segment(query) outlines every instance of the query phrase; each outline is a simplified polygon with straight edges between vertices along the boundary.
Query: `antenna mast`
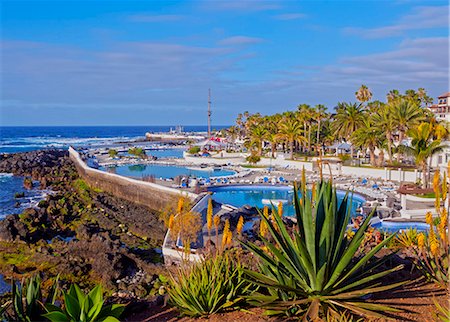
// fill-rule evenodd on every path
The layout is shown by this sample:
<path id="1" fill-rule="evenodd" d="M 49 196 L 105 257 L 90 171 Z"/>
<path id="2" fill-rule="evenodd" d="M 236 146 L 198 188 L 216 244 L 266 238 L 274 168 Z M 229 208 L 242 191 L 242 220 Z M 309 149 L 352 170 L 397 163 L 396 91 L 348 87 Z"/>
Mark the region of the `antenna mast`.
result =
<path id="1" fill-rule="evenodd" d="M 212 137 L 211 136 L 211 89 L 209 89 L 208 92 L 208 110 L 207 114 L 208 118 L 208 138 Z"/>

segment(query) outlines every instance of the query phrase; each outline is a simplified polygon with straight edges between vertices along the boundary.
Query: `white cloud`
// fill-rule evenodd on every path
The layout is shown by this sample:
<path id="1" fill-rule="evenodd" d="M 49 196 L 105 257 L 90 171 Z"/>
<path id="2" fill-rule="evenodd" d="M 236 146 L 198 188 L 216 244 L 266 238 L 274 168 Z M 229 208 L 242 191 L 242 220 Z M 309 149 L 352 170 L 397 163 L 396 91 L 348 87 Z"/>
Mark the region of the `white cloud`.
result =
<path id="1" fill-rule="evenodd" d="M 395 24 L 373 28 L 362 28 L 348 27 L 343 30 L 345 33 L 357 35 L 366 38 L 382 38 L 402 35 L 411 30 L 418 30 L 436 28 L 448 28 L 449 24 L 449 6 L 432 6 L 424 7 L 416 7 L 408 14 L 404 16 Z"/>
<path id="2" fill-rule="evenodd" d="M 284 21 L 291 20 L 295 20 L 302 19 L 306 17 L 306 14 L 300 13 L 284 13 L 286 14 L 281 14 L 274 16 L 274 19 L 279 20 L 286 20 Z"/>
<path id="3" fill-rule="evenodd" d="M 247 45 L 252 44 L 259 43 L 264 41 L 264 39 L 260 38 L 244 36 L 232 36 L 234 37 L 230 37 L 220 40 L 219 43 L 221 45 L 232 45 L 230 46 L 237 45 Z"/>

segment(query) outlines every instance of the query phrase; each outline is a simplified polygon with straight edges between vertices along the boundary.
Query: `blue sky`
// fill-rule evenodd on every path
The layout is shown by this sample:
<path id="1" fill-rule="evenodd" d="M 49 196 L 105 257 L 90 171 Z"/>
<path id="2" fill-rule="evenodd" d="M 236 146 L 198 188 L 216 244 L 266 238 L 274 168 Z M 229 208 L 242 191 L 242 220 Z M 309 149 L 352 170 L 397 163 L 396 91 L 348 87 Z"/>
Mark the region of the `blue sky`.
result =
<path id="1" fill-rule="evenodd" d="M 331 109 L 340 101 L 355 101 L 354 93 L 361 84 L 366 84 L 373 91 L 374 99 L 384 100 L 388 90 L 424 87 L 433 98 L 449 89 L 449 7 L 447 1 L 410 1 L 406 0 L 378 1 L 163 1 L 22 1 L 2 0 L 1 5 L 1 125 L 196 125 L 206 123 L 207 88 L 213 89 L 213 125 L 231 124 L 239 112 L 248 111 L 269 114 L 295 108 L 299 103 L 324 104 Z"/>

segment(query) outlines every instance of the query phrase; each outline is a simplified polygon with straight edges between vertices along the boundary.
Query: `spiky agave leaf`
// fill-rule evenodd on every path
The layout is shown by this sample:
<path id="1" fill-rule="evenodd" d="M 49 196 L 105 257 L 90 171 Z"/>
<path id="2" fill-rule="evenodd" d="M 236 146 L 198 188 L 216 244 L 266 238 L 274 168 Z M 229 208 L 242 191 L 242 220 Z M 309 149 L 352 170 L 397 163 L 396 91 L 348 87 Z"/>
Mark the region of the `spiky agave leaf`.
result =
<path id="1" fill-rule="evenodd" d="M 264 251 L 253 243 L 243 241 L 243 245 L 260 259 L 261 265 L 260 273 L 244 269 L 245 278 L 255 284 L 266 288 L 270 295 L 266 295 L 260 292 L 249 297 L 249 301 L 256 303 L 272 312 L 285 313 L 300 312 L 313 319 L 324 313 L 328 307 L 337 312 L 347 310 L 360 315 L 378 317 L 382 316 L 381 312 L 397 311 L 387 306 L 364 302 L 360 299 L 368 294 L 384 291 L 401 286 L 403 282 L 381 286 L 379 279 L 403 267 L 401 266 L 383 271 L 378 271 L 385 258 L 376 259 L 374 255 L 390 241 L 395 235 L 383 241 L 363 256 L 357 258 L 356 253 L 364 241 L 366 231 L 374 212 L 367 216 L 352 238 L 348 240 L 345 235 L 351 214 L 348 205 L 352 197 L 347 193 L 339 206 L 336 191 L 330 182 L 321 181 L 317 184 L 315 193 L 311 196 L 306 191 L 306 187 L 302 183 L 300 196 L 297 186 L 294 187 L 294 202 L 297 220 L 297 229 L 290 234 L 283 223 L 281 216 L 273 211 L 275 223 L 261 215 L 261 220 L 265 221 L 274 243 L 262 237 L 263 244 L 270 252 Z"/>

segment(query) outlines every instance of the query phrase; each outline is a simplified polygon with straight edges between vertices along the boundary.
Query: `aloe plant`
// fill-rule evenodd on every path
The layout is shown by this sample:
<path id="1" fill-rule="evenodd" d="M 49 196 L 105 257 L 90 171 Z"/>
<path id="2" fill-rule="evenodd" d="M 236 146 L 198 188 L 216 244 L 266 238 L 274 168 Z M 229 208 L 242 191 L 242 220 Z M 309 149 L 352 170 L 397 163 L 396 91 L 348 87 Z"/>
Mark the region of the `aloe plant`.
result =
<path id="1" fill-rule="evenodd" d="M 383 316 L 382 312 L 397 312 L 394 308 L 364 301 L 363 297 L 373 293 L 389 290 L 402 285 L 402 282 L 386 285 L 377 282 L 383 277 L 402 268 L 402 265 L 388 270 L 380 271 L 380 267 L 386 258 L 377 259 L 373 256 L 393 238 L 395 233 L 363 255 L 356 256 L 358 250 L 362 244 L 373 213 L 366 217 L 352 238 L 345 235 L 350 218 L 349 196 L 348 192 L 339 206 L 335 188 L 329 182 L 321 181 L 311 195 L 307 193 L 305 181 L 301 186 L 301 197 L 295 185 L 294 200 L 297 224 L 292 234 L 288 232 L 279 214 L 273 210 L 274 222 L 261 215 L 261 220 L 265 221 L 269 229 L 273 242 L 263 238 L 264 247 L 260 247 L 250 242 L 243 242 L 244 246 L 260 259 L 260 271 L 244 270 L 245 278 L 255 284 L 265 288 L 267 292 L 259 290 L 248 298 L 249 302 L 267 309 L 266 314 L 302 315 L 306 318 L 314 319 L 332 314 L 338 314 L 345 310 L 357 315 L 379 317 Z"/>
<path id="2" fill-rule="evenodd" d="M 60 308 L 51 304 L 46 304 L 47 313 L 42 316 L 54 322 L 72 321 L 87 322 L 110 322 L 119 321 L 118 319 L 126 306 L 119 304 L 109 305 L 105 306 L 104 303 L 102 287 L 98 285 L 90 291 L 87 295 L 75 284 L 70 287 L 68 292 L 64 293 L 64 307 Z"/>
<path id="3" fill-rule="evenodd" d="M 7 306 L 0 310 L 0 313 L 6 315 L 6 319 L 8 320 L 28 322 L 33 321 L 42 320 L 41 316 L 45 311 L 43 304 L 53 304 L 56 299 L 58 288 L 57 286 L 58 282 L 58 277 L 57 277 L 50 290 L 47 298 L 43 299 L 41 288 L 41 278 L 37 275 L 25 280 L 24 280 L 19 284 L 13 282 L 12 287 L 12 298 L 10 304 L 12 307 L 12 314 L 5 313 Z"/>
<path id="4" fill-rule="evenodd" d="M 446 322 L 450 322 L 450 308 L 440 305 L 438 301 L 437 300 L 433 298 L 434 306 L 435 304 L 436 309 L 433 313 L 433 317 L 435 320 L 436 321 Z"/>
<path id="5" fill-rule="evenodd" d="M 242 278 L 242 271 L 239 262 L 228 253 L 224 253 L 195 264 L 191 267 L 180 267 L 175 276 L 171 276 L 169 283 L 169 299 L 170 303 L 178 308 L 183 315 L 194 316 L 207 316 L 219 312 L 235 309 L 244 302 L 244 295 L 246 295 L 250 284 Z"/>

